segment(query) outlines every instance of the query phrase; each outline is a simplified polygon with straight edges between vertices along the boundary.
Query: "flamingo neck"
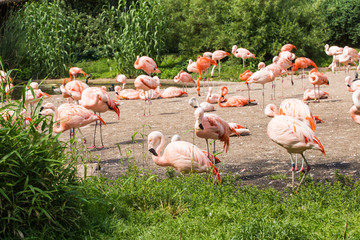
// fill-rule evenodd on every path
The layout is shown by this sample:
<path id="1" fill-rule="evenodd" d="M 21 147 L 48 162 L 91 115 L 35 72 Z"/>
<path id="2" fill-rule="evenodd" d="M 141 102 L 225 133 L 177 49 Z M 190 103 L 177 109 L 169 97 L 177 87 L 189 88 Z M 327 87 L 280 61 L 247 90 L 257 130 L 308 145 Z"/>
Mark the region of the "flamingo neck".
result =
<path id="1" fill-rule="evenodd" d="M 157 146 L 155 150 L 158 156 L 152 155 L 153 160 L 155 163 L 156 164 L 160 166 L 169 166 L 169 164 L 167 160 L 162 156 L 161 155 L 162 148 L 164 147 L 165 143 L 165 141 L 164 136 L 161 136 L 161 139 L 159 145 Z"/>
<path id="2" fill-rule="evenodd" d="M 358 90 L 354 92 L 352 96 L 352 99 L 355 106 L 359 111 L 360 109 L 360 103 L 359 99 L 360 95 L 360 90 Z"/>

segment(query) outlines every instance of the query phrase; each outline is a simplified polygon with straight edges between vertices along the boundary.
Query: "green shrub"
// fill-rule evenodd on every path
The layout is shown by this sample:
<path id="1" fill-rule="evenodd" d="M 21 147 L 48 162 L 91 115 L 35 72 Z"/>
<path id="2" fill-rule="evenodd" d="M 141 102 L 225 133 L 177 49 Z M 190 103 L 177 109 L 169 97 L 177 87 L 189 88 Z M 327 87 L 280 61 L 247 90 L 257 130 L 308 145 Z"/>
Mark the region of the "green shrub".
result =
<path id="1" fill-rule="evenodd" d="M 73 231 L 77 229 L 77 223 L 80 212 L 81 198 L 79 181 L 76 176 L 76 171 L 74 163 L 65 151 L 65 144 L 58 139 L 59 135 L 53 136 L 52 131 L 52 123 L 34 114 L 28 126 L 25 125 L 22 103 L 14 102 L 0 109 L 2 113 L 13 109 L 15 112 L 11 118 L 8 114 L 6 121 L 0 114 L 0 222 L 0 236 L 5 238 L 14 236 L 19 237 L 27 236 L 43 234 L 43 238 L 58 238 L 71 235 Z"/>

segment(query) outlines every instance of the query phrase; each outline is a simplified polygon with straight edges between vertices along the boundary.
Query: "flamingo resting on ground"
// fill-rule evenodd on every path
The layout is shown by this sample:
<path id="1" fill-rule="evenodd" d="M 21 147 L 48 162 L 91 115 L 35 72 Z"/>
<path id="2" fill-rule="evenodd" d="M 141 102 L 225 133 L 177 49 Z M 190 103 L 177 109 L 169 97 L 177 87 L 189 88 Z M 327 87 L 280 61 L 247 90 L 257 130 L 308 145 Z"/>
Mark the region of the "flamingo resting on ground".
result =
<path id="1" fill-rule="evenodd" d="M 230 122 L 231 123 L 228 123 L 231 128 L 233 128 L 236 132 L 236 134 L 234 133 L 231 134 L 230 137 L 232 136 L 236 136 L 240 135 L 241 136 L 245 136 L 250 135 L 250 130 L 239 124 Z"/>
<path id="2" fill-rule="evenodd" d="M 232 132 L 237 134 L 235 129 L 231 128 L 228 123 L 216 114 L 212 114 L 204 113 L 204 109 L 200 108 L 197 108 L 194 113 L 196 121 L 195 124 L 195 135 L 206 140 L 207 150 L 210 154 L 209 150 L 208 139 L 220 140 L 220 141 L 224 142 L 223 150 L 227 152 L 229 145 L 229 137 Z M 214 143 L 214 154 L 215 152 L 215 141 Z"/>
<path id="3" fill-rule="evenodd" d="M 318 92 L 320 92 L 320 85 L 329 85 L 329 82 L 327 77 L 322 73 L 317 71 L 319 70 L 315 69 L 312 69 L 309 74 L 309 80 L 312 85 L 313 83 L 314 89 L 314 94 L 315 92 L 316 94 L 315 89 L 316 84 L 318 87 Z M 320 97 L 319 95 L 317 99 L 315 95 L 315 101 L 321 102 L 320 101 Z"/>
<path id="4" fill-rule="evenodd" d="M 168 144 L 165 149 L 163 155 L 160 154 L 165 144 L 165 137 L 161 132 L 155 131 L 148 134 L 148 149 L 152 154 L 152 158 L 155 163 L 160 166 L 167 167 L 172 167 L 181 172 L 187 173 L 192 172 L 196 172 L 200 173 L 205 172 L 212 170 L 216 177 L 217 182 L 221 183 L 219 172 L 215 165 L 211 162 L 206 154 L 196 146 L 191 143 L 183 141 L 175 141 Z"/>
<path id="5" fill-rule="evenodd" d="M 221 67 L 220 63 L 221 59 L 222 59 L 228 56 L 231 56 L 231 54 L 225 51 L 221 50 L 215 50 L 217 51 L 213 52 L 212 57 L 213 60 L 217 61 L 218 65 L 219 73 L 219 79 L 220 77 L 220 71 Z M 215 68 L 216 66 L 214 65 L 211 72 L 211 77 L 213 77 Z"/>
<path id="6" fill-rule="evenodd" d="M 292 168 L 292 188 L 294 188 L 294 181 L 295 165 L 292 154 L 300 154 L 307 165 L 307 169 L 304 175 L 299 184 L 298 190 L 306 176 L 309 172 L 311 168 L 306 159 L 304 155 L 304 151 L 308 149 L 312 149 L 321 151 L 325 156 L 325 151 L 323 146 L 320 141 L 315 135 L 312 129 L 301 119 L 287 116 L 280 115 L 276 115 L 269 123 L 267 129 L 267 133 L 270 139 L 279 145 L 285 148 L 290 155 L 291 164 Z"/>
<path id="7" fill-rule="evenodd" d="M 204 112 L 214 111 L 215 108 L 214 105 L 210 104 L 211 103 L 205 102 L 199 103 L 197 99 L 195 97 L 191 97 L 193 98 L 189 99 L 188 103 L 194 108 L 198 108 L 199 107 L 203 108 Z"/>
<path id="8" fill-rule="evenodd" d="M 248 78 L 254 73 L 249 70 L 246 70 L 246 71 L 240 74 L 239 77 L 240 80 L 244 81 L 248 80 Z"/>
<path id="9" fill-rule="evenodd" d="M 355 73 L 355 79 L 351 79 L 350 75 L 345 78 L 345 82 L 347 86 L 347 89 L 349 92 L 353 92 L 359 89 L 360 89 L 360 82 L 358 77 L 358 73 Z"/>
<path id="10" fill-rule="evenodd" d="M 315 90 L 315 91 L 312 89 L 309 89 L 305 90 L 304 94 L 303 101 L 311 100 L 315 100 L 316 98 L 316 97 L 320 99 L 325 99 L 329 97 L 329 93 L 326 92 L 321 90 L 319 91 Z"/>
<path id="11" fill-rule="evenodd" d="M 245 97 L 241 96 L 233 96 L 229 97 L 225 103 L 226 104 L 222 104 L 220 99 L 219 97 L 218 104 L 219 106 L 223 108 L 224 107 L 239 107 L 247 105 L 249 105 L 249 101 L 249 99 Z M 221 87 L 220 94 L 222 97 L 228 93 L 228 89 L 226 86 L 222 86 L 224 87 Z M 250 102 L 255 102 L 255 100 L 253 98 Z"/>
<path id="12" fill-rule="evenodd" d="M 188 73 L 182 70 L 177 74 L 178 75 L 174 77 L 174 82 L 177 83 L 181 82 L 183 86 L 183 92 L 184 90 L 184 85 L 186 85 L 186 90 L 187 88 L 187 84 L 190 83 L 195 83 L 195 82 L 192 77 L 191 74 Z"/>
<path id="13" fill-rule="evenodd" d="M 117 95 L 117 99 L 120 100 L 124 99 L 127 100 L 131 100 L 140 99 L 140 95 L 139 97 L 140 92 L 139 90 L 131 89 L 121 89 L 121 87 L 119 86 L 115 86 L 115 94 Z"/>
<path id="14" fill-rule="evenodd" d="M 164 90 L 163 90 L 161 94 L 161 98 L 172 98 L 176 97 L 187 96 L 187 92 L 183 91 L 180 89 L 176 87 L 169 87 Z"/>
<path id="15" fill-rule="evenodd" d="M 226 94 L 225 93 L 222 97 L 220 94 L 212 93 L 212 87 L 209 87 L 208 93 L 206 98 L 206 102 L 211 103 L 209 104 L 213 104 L 218 103 L 219 99 L 220 99 L 221 102 L 225 102 L 228 100 L 225 97 Z"/>
<path id="16" fill-rule="evenodd" d="M 148 112 L 150 116 L 150 109 L 152 94 L 152 90 L 155 90 L 159 85 L 160 87 L 160 80 L 157 76 L 153 77 L 145 75 L 140 75 L 135 79 L 134 84 L 137 89 L 140 89 L 144 91 L 145 99 L 144 97 L 145 102 L 144 111 L 144 115 L 145 117 L 146 103 L 148 103 L 149 107 Z"/>
<path id="17" fill-rule="evenodd" d="M 147 56 L 143 56 L 141 57 L 137 56 L 137 58 L 134 64 L 135 69 L 141 69 L 146 72 L 150 77 L 151 75 L 151 73 L 161 73 L 161 72 L 157 67 L 157 65 L 155 61 L 151 58 Z"/>
<path id="18" fill-rule="evenodd" d="M 100 118 L 101 116 L 100 114 L 109 110 L 113 110 L 118 116 L 118 120 L 120 117 L 120 111 L 118 107 L 118 106 L 114 100 L 113 101 L 107 92 L 106 93 L 106 88 L 92 87 L 88 87 L 90 88 L 86 88 L 82 93 L 82 96 L 80 101 L 79 102 L 82 106 L 95 112 L 95 113 L 99 113 Z M 100 132 L 101 144 L 100 149 L 104 148 L 104 146 L 102 136 L 102 123 L 100 120 Z M 93 144 L 90 148 L 95 148 L 95 142 L 97 122 L 96 121 L 95 126 Z"/>
<path id="19" fill-rule="evenodd" d="M 207 57 L 198 57 L 197 61 L 196 62 L 196 66 L 199 73 L 199 78 L 197 80 L 197 92 L 199 97 L 200 95 L 200 81 L 202 78 L 202 72 L 204 72 L 212 65 L 218 66 L 217 65 L 216 61 L 213 60 Z"/>

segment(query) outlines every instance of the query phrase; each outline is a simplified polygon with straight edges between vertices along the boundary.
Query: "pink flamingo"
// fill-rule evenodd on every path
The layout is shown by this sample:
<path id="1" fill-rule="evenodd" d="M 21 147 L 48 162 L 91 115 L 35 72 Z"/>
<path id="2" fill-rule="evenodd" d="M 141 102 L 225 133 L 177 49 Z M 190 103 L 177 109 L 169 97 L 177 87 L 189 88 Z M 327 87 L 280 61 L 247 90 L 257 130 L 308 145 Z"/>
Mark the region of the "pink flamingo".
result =
<path id="1" fill-rule="evenodd" d="M 271 70 L 273 73 L 275 78 L 280 76 L 286 73 L 287 71 L 279 64 L 278 63 L 280 59 L 277 55 L 273 60 L 273 63 L 265 67 L 264 69 Z M 273 93 L 274 98 L 272 99 L 275 99 L 275 85 L 273 80 L 272 85 L 272 87 L 274 92 Z M 283 87 L 282 88 L 283 90 Z"/>
<path id="2" fill-rule="evenodd" d="M 197 108 L 194 113 L 196 121 L 195 126 L 195 135 L 201 138 L 205 138 L 207 147 L 207 152 L 209 153 L 208 139 L 221 140 L 224 144 L 223 149 L 227 152 L 229 145 L 229 137 L 232 132 L 235 133 L 237 132 L 234 129 L 230 127 L 228 123 L 216 114 L 210 114 L 204 113 L 204 109 L 200 108 Z M 215 140 L 214 142 L 214 154 L 215 152 Z"/>
<path id="3" fill-rule="evenodd" d="M 33 105 L 38 102 L 39 102 L 42 97 L 46 98 L 50 98 L 52 96 L 48 94 L 43 92 L 42 91 L 39 87 L 39 84 L 35 82 L 31 82 L 30 84 L 31 85 L 26 87 L 25 97 L 24 104 L 25 108 L 27 108 L 29 104 L 30 106 L 30 113 L 32 116 L 33 109 Z"/>
<path id="4" fill-rule="evenodd" d="M 250 135 L 250 130 L 239 124 L 235 123 L 228 123 L 230 127 L 236 131 L 236 133 L 232 133 L 230 136 L 230 137 L 233 136 L 245 136 Z"/>
<path id="5" fill-rule="evenodd" d="M 162 156 L 161 157 L 161 152 L 165 144 L 165 138 L 163 134 L 158 131 L 153 131 L 148 136 L 148 149 L 152 154 L 152 158 L 155 163 L 160 166 L 167 167 L 172 167 L 181 172 L 187 173 L 192 172 L 196 172 L 200 173 L 205 172 L 212 170 L 215 175 L 218 182 L 221 183 L 219 171 L 215 166 L 204 153 L 203 151 L 196 146 L 191 143 L 183 141 L 176 141 L 169 143 L 166 147 Z"/>
<path id="6" fill-rule="evenodd" d="M 296 46 L 295 46 L 292 44 L 286 44 L 282 46 L 281 51 L 282 52 L 287 51 L 291 52 L 293 50 L 291 49 L 296 49 L 297 50 Z"/>
<path id="7" fill-rule="evenodd" d="M 221 68 L 220 64 L 220 60 L 228 56 L 231 56 L 231 54 L 225 51 L 221 50 L 215 50 L 217 51 L 213 52 L 212 57 L 213 60 L 217 61 L 219 70 L 219 79 L 220 77 L 220 70 Z M 213 77 L 215 68 L 216 66 L 214 65 L 211 72 L 211 77 Z"/>
<path id="8" fill-rule="evenodd" d="M 211 52 L 204 52 L 203 55 L 203 57 L 206 57 L 212 59 L 212 57 L 213 53 Z"/>
<path id="9" fill-rule="evenodd" d="M 181 82 L 183 86 L 183 92 L 184 90 L 184 85 L 186 85 L 186 90 L 187 88 L 187 84 L 190 83 L 195 83 L 195 82 L 192 77 L 191 74 L 188 73 L 183 70 L 182 70 L 177 74 L 178 75 L 174 77 L 174 82 L 177 83 Z"/>
<path id="10" fill-rule="evenodd" d="M 46 107 L 41 110 L 40 115 L 50 115 L 54 116 L 55 122 L 53 126 L 53 132 L 58 133 L 63 132 L 70 129 L 79 128 L 89 124 L 95 121 L 100 120 L 104 124 L 106 124 L 102 118 L 84 107 L 76 104 L 71 104 L 67 103 L 60 105 L 57 110 L 54 105 L 49 102 Z M 70 139 L 73 135 L 73 131 L 70 131 Z"/>
<path id="11" fill-rule="evenodd" d="M 85 89 L 89 87 L 87 84 L 77 80 L 74 80 L 67 83 L 65 82 L 69 80 L 68 79 L 64 79 L 62 84 L 60 87 L 60 89 L 64 98 L 70 98 L 74 100 L 78 103 L 78 102 L 81 98 L 82 93 Z"/>
<path id="12" fill-rule="evenodd" d="M 243 71 L 245 71 L 245 60 L 249 58 L 251 58 L 256 59 L 255 54 L 252 53 L 248 50 L 244 48 L 238 48 L 237 45 L 234 45 L 232 48 L 232 52 L 234 56 L 238 58 L 242 58 L 243 62 Z"/>
<path id="13" fill-rule="evenodd" d="M 291 61 L 293 61 L 296 57 L 297 56 L 293 53 L 289 51 L 283 51 L 279 53 L 279 58 L 285 58 Z"/>
<path id="14" fill-rule="evenodd" d="M 274 104 L 268 104 L 264 111 L 267 116 L 269 117 L 273 117 L 279 115 L 284 115 L 292 117 L 299 117 L 307 120 L 311 129 L 315 132 L 316 126 L 316 117 L 312 115 L 311 111 L 308 105 L 301 101 L 297 99 L 286 99 L 281 102 L 279 109 L 279 112 L 278 110 Z"/>
<path id="15" fill-rule="evenodd" d="M 249 103 L 249 99 L 242 96 L 232 96 L 228 98 L 225 104 L 222 104 L 220 99 L 219 97 L 218 104 L 219 106 L 223 108 L 224 107 L 239 107 L 250 104 Z M 222 96 L 226 95 L 228 93 L 228 89 L 226 86 L 222 86 L 224 87 L 221 87 L 220 94 Z M 250 102 L 255 102 L 255 100 L 250 100 Z"/>
<path id="16" fill-rule="evenodd" d="M 315 91 L 311 89 L 307 89 L 306 91 L 305 89 L 303 101 L 311 100 L 315 100 L 316 99 L 316 95 L 319 99 L 325 99 L 329 97 L 329 93 L 326 92 L 321 90 L 320 91 L 316 91 L 315 89 Z"/>
<path id="17" fill-rule="evenodd" d="M 263 62 L 259 62 L 258 66 L 258 70 L 260 70 L 266 67 L 266 64 Z"/>
<path id="18" fill-rule="evenodd" d="M 197 91 L 199 97 L 200 95 L 200 81 L 202 78 L 202 72 L 204 72 L 212 65 L 217 65 L 216 61 L 213 60 L 207 57 L 198 57 L 197 61 L 196 62 L 196 66 L 198 70 L 199 74 L 199 78 L 197 80 Z"/>
<path id="19" fill-rule="evenodd" d="M 145 116 L 146 103 L 148 103 L 149 107 L 149 116 L 150 114 L 150 107 L 152 94 L 151 90 L 155 90 L 159 85 L 160 87 L 160 80 L 157 76 L 153 77 L 145 75 L 140 75 L 135 79 L 134 84 L 137 89 L 140 89 L 144 91 L 145 95 L 145 99 L 144 116 Z"/>
<path id="20" fill-rule="evenodd" d="M 222 97 L 220 94 L 212 93 L 212 87 L 209 87 L 208 93 L 206 98 L 206 102 L 211 103 L 209 104 L 213 104 L 218 103 L 219 99 L 220 99 L 221 102 L 225 102 L 228 100 L 225 97 L 226 94 L 225 93 Z"/>
<path id="21" fill-rule="evenodd" d="M 115 94 L 117 95 L 117 99 L 119 100 L 126 99 L 124 100 L 129 100 L 140 99 L 139 93 L 140 95 L 140 91 L 132 89 L 121 89 L 121 87 L 119 86 L 115 86 Z"/>
<path id="22" fill-rule="evenodd" d="M 344 48 L 343 48 L 336 46 L 331 46 L 330 48 L 329 44 L 326 44 L 325 47 L 325 51 L 328 56 L 330 56 L 339 55 L 343 53 Z"/>
<path id="23" fill-rule="evenodd" d="M 6 85 L 4 90 L 5 90 L 6 95 L 11 94 L 13 91 L 13 81 L 11 77 L 5 72 L 1 70 L 0 71 L 0 83 L 2 84 L 2 88 L 4 83 Z"/>
<path id="24" fill-rule="evenodd" d="M 80 101 L 79 102 L 82 106 L 95 112 L 96 114 L 98 111 L 100 118 L 101 116 L 100 114 L 109 110 L 113 110 L 118 116 L 119 119 L 120 117 L 120 111 L 115 101 L 111 99 L 111 98 L 104 88 L 94 87 L 88 87 L 90 88 L 87 88 L 82 92 L 82 96 Z M 102 138 L 102 123 L 100 120 L 100 131 L 101 145 L 100 149 L 104 147 L 103 141 Z M 95 148 L 95 143 L 96 131 L 97 123 L 96 121 L 95 126 L 93 144 L 90 148 Z"/>
<path id="25" fill-rule="evenodd" d="M 243 81 L 245 81 L 254 73 L 249 70 L 246 70 L 246 71 L 239 75 L 239 79 Z"/>
<path id="26" fill-rule="evenodd" d="M 301 154 L 301 155 L 307 166 L 307 170 L 304 175 L 299 184 L 298 189 L 301 185 L 304 179 L 310 170 L 310 166 L 304 155 L 304 151 L 308 149 L 312 149 L 321 151 L 325 156 L 325 151 L 323 146 L 320 141 L 315 135 L 313 131 L 307 124 L 300 119 L 292 117 L 287 116 L 277 115 L 269 122 L 267 129 L 267 133 L 270 139 L 279 145 L 285 148 L 290 155 L 291 164 L 292 168 L 292 188 L 294 188 L 294 180 L 295 166 L 292 154 Z"/>
<path id="27" fill-rule="evenodd" d="M 312 85 L 313 83 L 314 89 L 314 93 L 316 84 L 318 87 L 318 92 L 320 92 L 320 85 L 329 85 L 329 82 L 327 77 L 322 73 L 317 71 L 319 70 L 315 69 L 312 69 L 309 74 L 309 80 Z M 318 100 L 320 103 L 320 97 L 319 95 Z M 315 101 L 317 101 L 316 96 L 315 97 Z"/>
<path id="28" fill-rule="evenodd" d="M 168 87 L 170 88 L 166 88 L 161 94 L 161 97 L 164 98 L 172 98 L 176 97 L 187 96 L 187 92 L 183 91 L 180 89 L 176 87 Z"/>
<path id="29" fill-rule="evenodd" d="M 158 87 L 153 91 L 152 90 L 151 97 L 150 99 L 152 99 L 150 100 L 162 98 L 161 93 L 162 95 L 162 92 L 160 88 L 160 86 L 156 86 Z M 144 91 L 140 91 L 140 94 L 139 95 L 141 100 L 145 100 L 145 93 Z"/>
<path id="30" fill-rule="evenodd" d="M 125 75 L 124 74 L 120 74 L 119 76 L 118 74 L 115 80 L 117 80 L 115 81 L 122 84 L 122 89 L 124 89 L 126 82 L 127 79 Z"/>
<path id="31" fill-rule="evenodd" d="M 85 75 L 84 76 L 84 77 L 89 77 L 89 75 L 87 76 L 87 75 L 82 69 L 82 68 L 75 67 L 71 67 L 69 70 L 70 81 L 74 80 L 73 79 L 74 76 L 74 79 L 81 74 Z M 86 83 L 87 83 L 88 78 L 87 78 Z"/>
<path id="32" fill-rule="evenodd" d="M 301 80 L 302 78 L 302 86 L 304 89 L 304 78 L 305 74 L 304 69 L 310 67 L 308 66 L 312 66 L 316 68 L 317 70 L 317 66 L 311 59 L 303 57 L 300 57 L 296 59 L 294 64 L 293 65 L 292 69 L 293 73 L 294 74 L 298 69 L 302 69 Z"/>
<path id="33" fill-rule="evenodd" d="M 190 58 L 189 61 L 187 68 L 187 71 L 193 73 L 198 73 L 198 68 L 197 70 L 196 62 L 193 62 Z"/>
<path id="34" fill-rule="evenodd" d="M 360 89 L 360 82 L 358 77 L 358 73 L 355 73 L 355 79 L 351 79 L 350 75 L 345 78 L 345 82 L 347 86 L 347 89 L 349 92 L 353 92 L 359 89 Z"/>
<path id="35" fill-rule="evenodd" d="M 360 94 L 360 90 L 356 90 L 352 95 L 352 99 L 354 104 L 355 105 L 351 107 L 350 111 L 350 115 L 355 122 L 359 124 L 360 124 L 360 100 L 359 102 Z"/>
<path id="36" fill-rule="evenodd" d="M 135 69 L 141 69 L 146 72 L 150 77 L 151 75 L 151 73 L 161 73 L 161 72 L 157 67 L 157 65 L 155 61 L 151 58 L 146 56 L 142 56 L 142 57 L 137 56 L 137 58 L 134 64 Z"/>
<path id="37" fill-rule="evenodd" d="M 275 80 L 275 76 L 272 70 L 267 69 L 263 69 L 261 70 L 256 72 L 251 75 L 245 82 L 248 86 L 248 96 L 249 102 L 251 102 L 250 97 L 250 89 L 248 84 L 251 83 L 255 83 L 262 84 L 263 86 L 262 97 L 263 95 L 263 109 L 264 107 L 264 85 Z"/>
<path id="38" fill-rule="evenodd" d="M 216 110 L 215 109 L 215 107 L 211 104 L 207 102 L 205 102 L 199 103 L 197 99 L 194 97 L 193 97 L 189 99 L 188 103 L 194 108 L 199 108 L 199 107 L 203 108 L 204 112 L 208 112 Z"/>

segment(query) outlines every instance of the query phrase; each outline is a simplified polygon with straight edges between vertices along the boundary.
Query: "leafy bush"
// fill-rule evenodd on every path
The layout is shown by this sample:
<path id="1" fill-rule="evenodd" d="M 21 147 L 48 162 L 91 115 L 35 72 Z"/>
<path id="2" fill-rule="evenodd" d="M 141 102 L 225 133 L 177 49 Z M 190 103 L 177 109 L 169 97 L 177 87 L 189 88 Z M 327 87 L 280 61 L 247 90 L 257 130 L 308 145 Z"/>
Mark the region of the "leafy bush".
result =
<path id="1" fill-rule="evenodd" d="M 77 229 L 77 222 L 79 217 L 81 201 L 80 187 L 73 164 L 70 157 L 66 154 L 64 143 L 60 142 L 58 136 L 52 136 L 52 123 L 43 118 L 38 118 L 34 113 L 32 121 L 26 126 L 21 102 L 14 102 L 4 106 L 0 110 L 0 208 L 0 236 L 7 238 L 13 236 L 22 237 L 31 235 L 35 232 L 47 238 L 58 238 L 62 236 L 71 236 L 72 232 Z M 14 115 L 4 113 L 11 109 L 15 111 Z"/>

